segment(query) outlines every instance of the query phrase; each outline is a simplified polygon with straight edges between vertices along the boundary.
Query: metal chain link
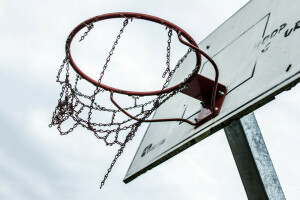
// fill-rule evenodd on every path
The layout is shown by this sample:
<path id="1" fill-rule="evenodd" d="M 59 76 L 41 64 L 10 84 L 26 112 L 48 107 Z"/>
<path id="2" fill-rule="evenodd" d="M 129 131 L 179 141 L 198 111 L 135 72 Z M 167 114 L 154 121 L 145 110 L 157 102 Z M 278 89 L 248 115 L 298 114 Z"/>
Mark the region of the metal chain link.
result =
<path id="1" fill-rule="evenodd" d="M 167 67 L 165 71 L 162 76 L 164 79 L 166 75 L 166 74 L 170 72 L 170 52 L 171 48 L 170 44 L 171 45 L 172 30 L 171 28 L 168 32 L 168 36 L 169 38 L 167 42 L 168 43 L 167 50 L 167 54 L 166 58 L 167 56 L 167 61 L 166 63 Z"/>
<path id="2" fill-rule="evenodd" d="M 192 50 L 190 47 L 187 52 L 178 62 L 172 71 L 170 71 L 170 72 L 166 80 L 166 81 L 163 86 L 163 89 L 167 87 L 170 82 L 170 81 L 172 77 L 175 72 L 180 66 L 187 57 Z"/>
<path id="3" fill-rule="evenodd" d="M 79 41 L 80 43 L 83 39 L 84 41 L 84 39 L 91 30 L 92 28 L 93 30 L 94 25 L 92 21 L 91 23 L 87 24 L 86 23 L 87 30 L 84 34 L 83 37 L 82 35 Z"/>

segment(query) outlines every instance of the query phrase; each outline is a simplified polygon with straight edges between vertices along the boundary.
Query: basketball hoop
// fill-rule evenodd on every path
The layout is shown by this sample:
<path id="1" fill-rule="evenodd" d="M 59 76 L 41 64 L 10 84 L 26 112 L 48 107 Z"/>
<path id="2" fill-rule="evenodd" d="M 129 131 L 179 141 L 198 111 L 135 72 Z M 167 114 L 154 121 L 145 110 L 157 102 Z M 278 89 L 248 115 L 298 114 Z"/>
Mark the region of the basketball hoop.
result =
<path id="1" fill-rule="evenodd" d="M 107 146 L 119 145 L 120 148 L 102 182 L 100 188 L 102 187 L 116 161 L 123 151 L 126 145 L 134 136 L 138 128 L 142 122 L 157 122 L 176 121 L 185 122 L 196 127 L 213 118 L 219 113 L 226 93 L 226 87 L 218 83 L 218 79 L 219 75 L 217 66 L 213 60 L 199 48 L 197 44 L 191 36 L 182 29 L 176 25 L 163 19 L 145 14 L 124 12 L 120 12 L 101 15 L 88 19 L 77 26 L 69 35 L 65 45 L 66 56 L 60 68 L 57 76 L 57 80 L 62 86 L 62 90 L 58 104 L 54 111 L 50 127 L 57 126 L 60 134 L 64 135 L 70 133 L 79 125 L 93 132 L 96 137 L 104 141 Z M 129 91 L 116 88 L 106 85 L 101 82 L 109 62 L 125 28 L 132 21 L 137 19 L 150 21 L 165 26 L 168 31 L 167 67 L 162 77 L 168 76 L 161 90 L 145 92 Z M 71 44 L 75 36 L 83 29 L 88 29 L 80 39 L 81 42 L 94 27 L 96 22 L 115 18 L 120 18 L 124 19 L 123 26 L 120 31 L 104 64 L 102 71 L 98 80 L 95 80 L 84 73 L 81 69 L 75 62 L 72 57 Z M 148 119 L 157 108 L 179 92 L 183 93 L 204 102 L 203 111 L 196 122 L 181 118 L 155 119 Z M 196 56 L 196 62 L 195 67 L 189 75 L 180 83 L 171 87 L 167 87 L 174 73 L 192 50 Z M 173 70 L 170 70 L 170 44 L 173 31 L 177 33 L 179 41 L 190 48 L 186 55 L 180 60 Z M 215 72 L 215 79 L 211 80 L 198 74 L 201 64 L 201 54 L 213 65 Z M 110 99 L 117 109 L 109 109 L 99 105 L 95 102 L 96 97 L 105 91 L 110 93 Z M 78 91 L 77 85 L 82 78 L 95 86 L 94 94 L 89 96 Z M 125 108 L 121 107 L 114 98 L 115 93 L 132 97 L 134 100 L 134 106 Z M 110 112 L 112 118 L 110 123 L 101 123 L 92 121 L 92 116 L 93 112 Z M 65 131 L 62 130 L 61 125 L 70 118 L 75 122 L 72 127 Z M 143 104 L 137 104 L 137 99 L 146 96 L 157 96 L 153 99 Z M 77 74 L 74 84 L 71 83 L 71 78 L 69 72 L 69 64 L 74 69 Z M 119 113 L 123 113 L 129 118 L 118 123 L 115 119 Z M 127 130 L 129 131 L 124 141 L 120 141 L 119 136 L 120 132 Z M 136 110 L 140 109 L 139 113 L 135 115 L 130 114 L 130 110 Z M 88 110 L 88 117 L 81 116 L 84 110 Z M 65 70 L 65 79 L 61 80 L 60 78 L 63 70 Z M 114 140 L 109 142 L 108 137 L 114 133 Z M 84 102 L 88 99 L 89 103 Z"/>

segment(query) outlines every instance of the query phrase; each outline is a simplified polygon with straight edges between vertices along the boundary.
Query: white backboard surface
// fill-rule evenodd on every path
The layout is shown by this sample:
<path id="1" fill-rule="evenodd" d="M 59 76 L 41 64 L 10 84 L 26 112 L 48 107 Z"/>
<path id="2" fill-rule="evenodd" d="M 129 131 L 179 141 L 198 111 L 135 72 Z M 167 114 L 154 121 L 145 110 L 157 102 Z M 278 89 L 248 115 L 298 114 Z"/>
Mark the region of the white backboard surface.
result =
<path id="1" fill-rule="evenodd" d="M 212 120 L 197 128 L 185 123 L 173 122 L 151 123 L 148 128 L 123 181 L 129 182 L 141 174 L 163 162 L 222 128 L 235 119 L 239 118 L 272 100 L 277 94 L 294 86 L 300 79 L 300 0 L 252 0 L 199 44 L 200 48 L 213 58 L 219 68 L 220 75 L 219 82 L 227 87 L 228 92 L 219 115 Z M 183 94 L 179 94 L 164 104 L 156 111 L 154 118 L 183 117 L 192 121 L 197 115 L 201 107 L 197 100 Z M 172 82 L 177 82 L 185 78 L 180 76 L 180 71 L 188 68 L 196 59 L 191 52 L 174 75 Z M 200 74 L 213 79 L 215 73 L 209 63 L 204 60 Z"/>

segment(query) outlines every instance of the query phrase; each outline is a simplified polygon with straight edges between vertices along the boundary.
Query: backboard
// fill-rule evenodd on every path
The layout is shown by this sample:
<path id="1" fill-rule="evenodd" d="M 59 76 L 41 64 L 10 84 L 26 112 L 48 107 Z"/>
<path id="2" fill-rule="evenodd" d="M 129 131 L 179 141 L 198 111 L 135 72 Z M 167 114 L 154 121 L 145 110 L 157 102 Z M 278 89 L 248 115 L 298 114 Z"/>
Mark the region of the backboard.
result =
<path id="1" fill-rule="evenodd" d="M 219 82 L 226 86 L 228 91 L 220 114 L 215 118 L 196 128 L 186 123 L 173 122 L 163 123 L 150 123 L 146 132 L 124 179 L 126 184 L 135 178 L 217 131 L 229 124 L 233 120 L 239 118 L 274 99 L 276 95 L 291 88 L 300 81 L 300 17 L 299 10 L 300 0 L 252 0 L 242 8 L 200 43 L 199 47 L 212 57 L 217 64 L 220 72 Z M 154 114 L 154 118 L 164 118 L 169 115 L 194 120 L 200 112 L 201 106 L 198 100 L 183 94 L 179 94 L 161 106 Z M 182 63 L 183 67 L 177 70 L 171 82 L 177 82 L 182 79 L 181 74 L 194 61 L 195 57 L 191 52 Z M 215 74 L 209 63 L 204 60 L 200 71 L 201 75 L 213 79 Z"/>

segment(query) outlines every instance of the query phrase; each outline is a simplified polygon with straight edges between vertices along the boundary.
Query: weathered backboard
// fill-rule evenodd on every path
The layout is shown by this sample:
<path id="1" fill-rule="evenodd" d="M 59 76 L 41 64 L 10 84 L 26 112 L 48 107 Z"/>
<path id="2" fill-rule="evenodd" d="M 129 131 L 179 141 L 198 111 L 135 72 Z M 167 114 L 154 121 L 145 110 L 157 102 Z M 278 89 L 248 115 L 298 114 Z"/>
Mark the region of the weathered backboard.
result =
<path id="1" fill-rule="evenodd" d="M 141 174 L 165 161 L 180 152 L 229 124 L 234 119 L 239 118 L 272 100 L 277 94 L 292 87 L 300 81 L 300 0 L 252 0 L 199 44 L 200 48 L 213 58 L 219 68 L 220 74 L 219 82 L 226 86 L 228 91 L 220 115 L 195 129 L 190 124 L 174 122 L 151 123 L 148 128 L 124 179 L 126 183 L 132 180 Z M 197 116 L 201 107 L 199 101 L 181 93 L 162 105 L 155 114 L 153 118 L 163 118 L 167 116 L 182 117 L 192 120 Z M 186 65 L 178 70 L 172 80 L 176 82 L 183 79 L 181 70 L 186 70 L 188 65 L 193 62 L 195 58 L 193 54 L 189 54 L 182 65 Z M 209 63 L 204 60 L 200 74 L 210 78 L 214 80 L 214 72 Z"/>

